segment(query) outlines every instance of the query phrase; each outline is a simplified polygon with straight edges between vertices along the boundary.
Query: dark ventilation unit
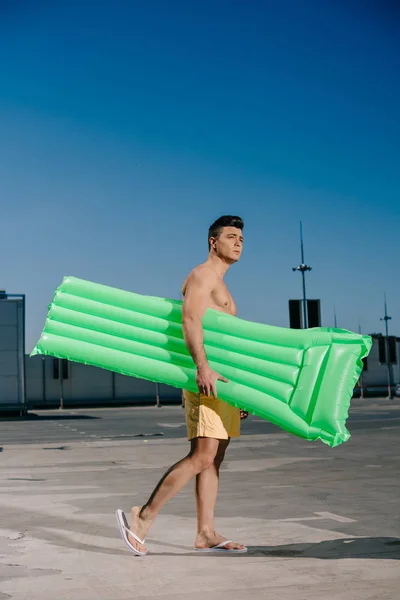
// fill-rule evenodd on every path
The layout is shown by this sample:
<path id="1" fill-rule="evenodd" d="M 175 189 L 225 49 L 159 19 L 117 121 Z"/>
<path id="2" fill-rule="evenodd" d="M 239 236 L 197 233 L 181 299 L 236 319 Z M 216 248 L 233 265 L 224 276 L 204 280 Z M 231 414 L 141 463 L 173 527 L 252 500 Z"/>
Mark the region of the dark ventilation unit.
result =
<path id="1" fill-rule="evenodd" d="M 62 378 L 63 380 L 68 379 L 69 375 L 69 365 L 68 360 L 64 359 L 53 358 L 53 379 L 59 379 L 60 377 L 60 362 L 61 364 L 61 370 Z"/>
<path id="2" fill-rule="evenodd" d="M 307 301 L 308 323 L 309 328 L 317 327 L 321 327 L 321 319 L 320 300 L 318 299 L 314 300 L 310 299 Z"/>
<path id="3" fill-rule="evenodd" d="M 303 300 L 291 299 L 289 302 L 289 310 L 290 328 L 297 329 L 301 329 L 304 327 L 303 304 Z M 307 302 L 307 306 L 308 328 L 321 327 L 321 314 L 320 299 L 309 299 Z"/>
<path id="4" fill-rule="evenodd" d="M 397 364 L 397 340 L 396 336 L 389 336 L 388 338 L 389 354 L 389 360 L 391 364 Z"/>
<path id="5" fill-rule="evenodd" d="M 381 364 L 385 364 L 387 362 L 386 357 L 386 339 L 382 336 L 381 335 L 378 339 L 379 351 L 379 361 Z"/>
<path id="6" fill-rule="evenodd" d="M 303 325 L 302 308 L 302 300 L 289 300 L 289 308 L 290 328 L 297 329 L 302 329 Z"/>

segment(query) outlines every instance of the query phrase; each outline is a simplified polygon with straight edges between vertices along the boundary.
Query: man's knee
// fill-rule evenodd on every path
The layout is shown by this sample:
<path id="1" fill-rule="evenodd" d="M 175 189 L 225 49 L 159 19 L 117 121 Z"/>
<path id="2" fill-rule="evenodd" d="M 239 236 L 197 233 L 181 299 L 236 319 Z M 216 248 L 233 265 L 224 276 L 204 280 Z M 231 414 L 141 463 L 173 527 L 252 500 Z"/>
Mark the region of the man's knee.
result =
<path id="1" fill-rule="evenodd" d="M 215 459 L 215 455 L 211 453 L 197 453 L 191 457 L 194 462 L 197 474 L 207 469 L 213 465 Z"/>
<path id="2" fill-rule="evenodd" d="M 191 454 L 191 458 L 195 465 L 195 468 L 198 473 L 212 466 L 215 460 L 218 450 L 218 444 L 217 440 L 211 439 L 197 438 L 199 439 L 193 440 Z"/>

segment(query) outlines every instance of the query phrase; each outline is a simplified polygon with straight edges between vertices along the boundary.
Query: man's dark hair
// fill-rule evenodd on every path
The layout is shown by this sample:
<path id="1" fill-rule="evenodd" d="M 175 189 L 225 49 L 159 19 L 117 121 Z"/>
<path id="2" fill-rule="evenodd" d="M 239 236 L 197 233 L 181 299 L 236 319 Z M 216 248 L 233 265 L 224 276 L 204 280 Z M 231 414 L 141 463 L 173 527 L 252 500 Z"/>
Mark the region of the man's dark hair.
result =
<path id="1" fill-rule="evenodd" d="M 210 227 L 208 233 L 208 243 L 209 251 L 211 246 L 209 241 L 211 237 L 218 238 L 221 232 L 224 227 L 234 227 L 243 230 L 244 224 L 243 220 L 238 216 L 225 215 L 217 219 Z"/>

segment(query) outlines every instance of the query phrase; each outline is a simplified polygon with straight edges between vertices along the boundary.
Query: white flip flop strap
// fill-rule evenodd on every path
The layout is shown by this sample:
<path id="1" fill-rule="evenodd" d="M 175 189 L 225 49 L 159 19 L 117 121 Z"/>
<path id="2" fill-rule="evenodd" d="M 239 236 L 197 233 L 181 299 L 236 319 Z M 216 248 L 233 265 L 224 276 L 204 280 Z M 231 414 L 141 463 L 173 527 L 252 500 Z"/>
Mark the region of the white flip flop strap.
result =
<path id="1" fill-rule="evenodd" d="M 125 525 L 124 528 L 129 535 L 133 537 L 136 541 L 142 545 L 146 544 L 145 543 L 145 540 L 142 540 L 128 528 Z"/>
<path id="2" fill-rule="evenodd" d="M 217 548 L 222 548 L 229 544 L 229 543 L 233 543 L 232 542 L 231 540 L 227 540 L 213 547 L 212 548 L 212 549 Z"/>

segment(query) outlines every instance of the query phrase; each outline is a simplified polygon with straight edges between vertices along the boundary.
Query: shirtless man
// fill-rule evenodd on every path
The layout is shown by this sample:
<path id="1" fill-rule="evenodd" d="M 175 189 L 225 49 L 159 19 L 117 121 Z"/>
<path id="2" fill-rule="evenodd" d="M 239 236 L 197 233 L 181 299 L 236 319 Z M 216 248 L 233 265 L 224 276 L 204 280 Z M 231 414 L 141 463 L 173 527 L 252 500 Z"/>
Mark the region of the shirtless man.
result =
<path id="1" fill-rule="evenodd" d="M 197 510 L 197 534 L 194 546 L 196 551 L 247 552 L 245 546 L 227 540 L 216 532 L 214 524 L 214 511 L 218 492 L 219 470 L 231 437 L 238 437 L 240 433 L 240 421 L 249 414 L 217 399 L 216 380 L 227 382 L 225 378 L 210 368 L 204 349 L 202 319 L 208 308 L 236 315 L 236 307 L 223 279 L 230 265 L 238 261 L 242 251 L 243 239 L 242 234 L 243 220 L 235 216 L 222 216 L 211 226 L 208 233 L 209 255 L 206 261 L 192 270 L 182 286 L 183 297 L 182 320 L 185 342 L 197 368 L 196 381 L 200 393 L 196 394 L 183 390 L 188 436 L 191 446 L 189 454 L 169 469 L 158 484 L 147 502 L 141 507 L 132 507 L 132 520 L 130 529 L 123 513 L 119 508 L 116 514 L 122 538 L 133 553 L 139 555 L 147 554 L 145 539 L 155 518 L 163 506 L 194 478 Z"/>

